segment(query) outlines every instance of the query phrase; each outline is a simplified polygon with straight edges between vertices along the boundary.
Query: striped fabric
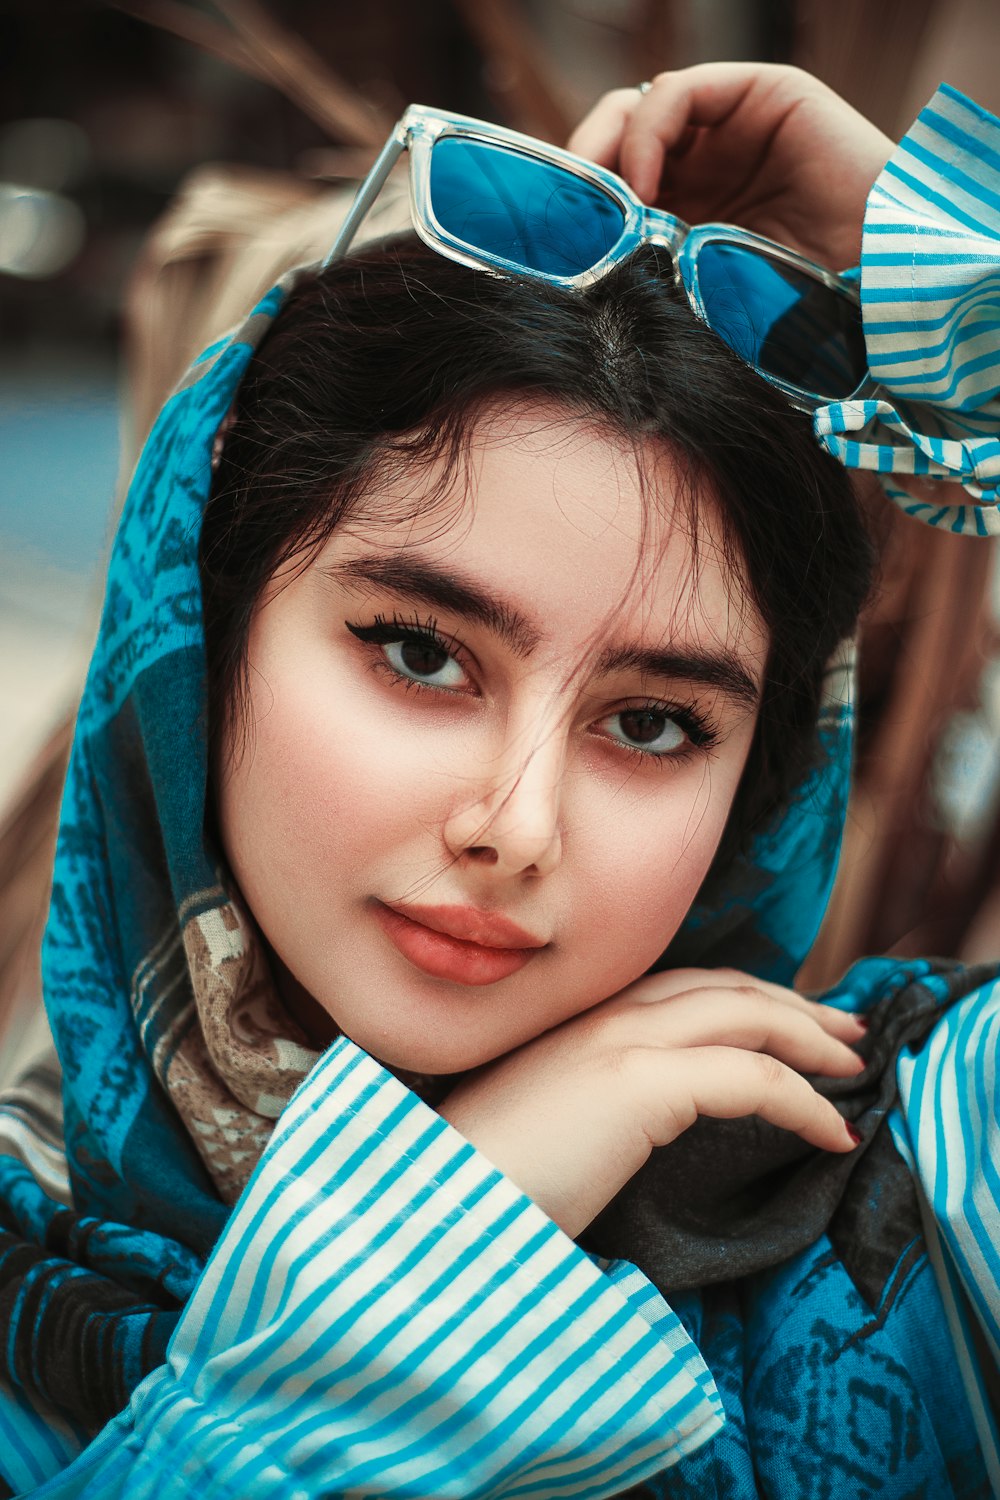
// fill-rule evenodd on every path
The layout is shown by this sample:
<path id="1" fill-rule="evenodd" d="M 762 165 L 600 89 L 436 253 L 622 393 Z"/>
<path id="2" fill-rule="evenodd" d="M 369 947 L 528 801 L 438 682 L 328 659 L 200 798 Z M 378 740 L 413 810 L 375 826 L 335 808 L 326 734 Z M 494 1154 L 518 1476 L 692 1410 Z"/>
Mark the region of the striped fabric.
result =
<path id="1" fill-rule="evenodd" d="M 907 1125 L 907 1117 L 899 1107 L 891 1111 L 888 1122 L 897 1149 L 916 1180 L 928 1253 L 940 1291 L 951 1338 L 956 1351 L 959 1371 L 972 1411 L 993 1493 L 1000 1496 L 1000 1432 L 997 1427 L 996 1404 L 985 1381 L 985 1364 L 977 1347 L 985 1335 L 976 1331 L 983 1326 L 976 1319 L 966 1287 L 958 1273 L 954 1257 L 946 1247 L 939 1222 L 924 1192 Z"/>
<path id="2" fill-rule="evenodd" d="M 35 1401 L 17 1388 L 0 1385 L 0 1495 L 35 1494 L 50 1476 L 67 1470 L 86 1443 L 85 1434 L 75 1430 L 53 1409 Z"/>
<path id="3" fill-rule="evenodd" d="M 997 1059 L 1000 1048 L 1000 988 L 995 984 L 984 987 L 961 1000 L 941 1018 L 926 1046 L 916 1056 L 903 1052 L 896 1067 L 901 1103 L 891 1122 L 898 1148 L 911 1166 L 925 1205 L 925 1231 L 951 1325 L 960 1366 L 996 1495 L 1000 1495 L 1000 1438 L 982 1372 L 985 1365 L 1000 1370 L 1000 1082 Z"/>
<path id="4" fill-rule="evenodd" d="M 50 1048 L 27 1071 L 0 1093 L 0 1154 L 14 1156 L 28 1166 L 35 1180 L 56 1203 L 71 1204 L 71 1199 L 63 1135 L 63 1109 L 61 1091 L 61 1072 L 54 1048 Z"/>
<path id="5" fill-rule="evenodd" d="M 989 1337 L 994 1355 L 1000 1361 L 1000 1117 L 996 1108 L 1000 1093 L 997 1059 L 1000 1048 L 1000 990 L 992 986 L 960 1001 L 940 1020 L 929 1042 L 916 1057 L 902 1055 L 897 1069 L 902 1103 L 917 1174 L 936 1220 L 944 1226 L 944 1238 Z"/>
<path id="6" fill-rule="evenodd" d="M 723 1422 L 714 1381 L 676 1316 L 635 1268 L 614 1262 L 602 1269 L 443 1120 L 348 1039 L 340 1038 L 296 1094 L 180 1320 L 166 1364 L 142 1382 L 126 1411 L 68 1468 L 36 1493 L 40 1500 L 86 1496 L 160 1500 L 186 1497 L 455 1496 L 608 1496 L 666 1467 L 713 1435 Z M 20 1470 L 26 1480 L 49 1458 L 42 1453 Z"/>
<path id="7" fill-rule="evenodd" d="M 877 471 L 888 496 L 914 517 L 959 533 L 1000 535 L 1000 121 L 952 88 L 943 84 L 911 127 L 869 193 L 862 246 L 861 297 L 870 369 L 883 388 L 878 399 L 837 403 L 818 409 L 814 421 L 818 439 L 847 467 Z M 975 503 L 953 501 L 946 491 L 937 503 L 910 495 L 899 475 L 942 477 L 958 481 Z"/>

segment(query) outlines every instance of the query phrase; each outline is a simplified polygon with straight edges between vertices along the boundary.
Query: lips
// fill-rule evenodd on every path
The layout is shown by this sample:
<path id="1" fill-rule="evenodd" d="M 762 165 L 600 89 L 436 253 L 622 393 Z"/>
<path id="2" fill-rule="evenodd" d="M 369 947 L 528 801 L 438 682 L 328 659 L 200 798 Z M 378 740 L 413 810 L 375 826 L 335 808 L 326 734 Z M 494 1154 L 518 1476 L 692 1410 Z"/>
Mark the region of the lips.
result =
<path id="1" fill-rule="evenodd" d="M 536 949 L 545 946 L 545 940 L 538 938 L 500 914 L 456 905 L 423 906 L 383 903 L 398 913 L 430 929 L 478 946 L 496 949 Z"/>
<path id="2" fill-rule="evenodd" d="M 418 969 L 437 978 L 468 986 L 488 985 L 510 976 L 530 962 L 545 944 L 507 919 L 468 908 L 444 907 L 428 908 L 406 907 L 402 911 L 381 902 L 374 902 L 374 915 L 383 932 L 399 953 Z M 452 930 L 457 927 L 491 938 L 489 942 L 456 936 Z M 420 913 L 420 919 L 409 916 L 409 912 Z M 441 930 L 445 920 L 450 930 Z M 514 937 L 518 946 L 510 946 Z"/>

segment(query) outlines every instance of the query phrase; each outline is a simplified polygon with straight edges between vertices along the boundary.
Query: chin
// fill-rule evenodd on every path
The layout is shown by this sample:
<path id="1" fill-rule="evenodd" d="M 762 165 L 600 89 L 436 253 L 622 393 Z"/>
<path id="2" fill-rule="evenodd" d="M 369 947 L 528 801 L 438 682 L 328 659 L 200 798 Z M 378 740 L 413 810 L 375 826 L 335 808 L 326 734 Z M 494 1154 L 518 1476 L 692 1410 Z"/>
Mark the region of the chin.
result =
<path id="1" fill-rule="evenodd" d="M 410 1040 L 396 1036 L 384 1039 L 357 1035 L 352 1038 L 361 1047 L 389 1069 L 394 1071 L 424 1075 L 460 1075 L 496 1059 L 518 1044 L 506 1049 L 500 1042 L 491 1046 L 486 1043 L 475 1044 L 452 1039 L 436 1044 L 423 1037 Z"/>

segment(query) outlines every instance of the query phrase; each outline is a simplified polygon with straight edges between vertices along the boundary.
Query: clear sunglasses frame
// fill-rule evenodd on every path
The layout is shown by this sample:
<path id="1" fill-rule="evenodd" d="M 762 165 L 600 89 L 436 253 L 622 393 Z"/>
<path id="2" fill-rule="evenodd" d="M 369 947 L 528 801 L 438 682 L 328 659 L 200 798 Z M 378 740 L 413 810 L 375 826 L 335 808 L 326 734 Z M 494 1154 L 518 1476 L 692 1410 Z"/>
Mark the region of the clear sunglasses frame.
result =
<path id="1" fill-rule="evenodd" d="M 363 183 L 326 258 L 324 266 L 344 256 L 404 149 L 409 151 L 409 186 L 411 219 L 418 235 L 430 248 L 463 265 L 500 275 L 527 276 L 571 289 L 592 287 L 641 244 L 651 243 L 667 250 L 673 261 L 676 283 L 683 289 L 696 315 L 711 328 L 712 324 L 699 288 L 698 257 L 703 245 L 725 243 L 762 252 L 824 286 L 859 309 L 860 299 L 856 283 L 769 239 L 731 224 L 715 223 L 693 227 L 668 212 L 645 205 L 620 176 L 570 152 L 518 132 L 477 119 L 413 104 L 404 112 Z M 443 137 L 461 138 L 496 146 L 564 170 L 603 191 L 621 208 L 624 223 L 619 240 L 597 264 L 572 277 L 542 272 L 469 245 L 446 230 L 434 215 L 430 188 L 432 147 Z M 875 391 L 877 385 L 869 373 L 849 396 L 833 398 L 793 384 L 752 366 L 798 408 L 810 412 L 834 399 L 862 399 Z"/>

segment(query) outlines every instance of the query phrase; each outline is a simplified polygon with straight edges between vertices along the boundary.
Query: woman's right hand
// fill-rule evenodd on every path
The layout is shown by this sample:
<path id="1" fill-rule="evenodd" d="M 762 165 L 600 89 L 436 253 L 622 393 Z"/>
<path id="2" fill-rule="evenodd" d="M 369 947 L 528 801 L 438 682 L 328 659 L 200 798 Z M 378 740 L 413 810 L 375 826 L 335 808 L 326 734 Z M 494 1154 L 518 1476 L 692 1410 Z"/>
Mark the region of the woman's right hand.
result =
<path id="1" fill-rule="evenodd" d="M 859 260 L 863 217 L 868 190 L 894 149 L 894 142 L 821 81 L 798 67 L 757 63 L 707 63 L 657 75 L 645 95 L 636 88 L 611 90 L 594 105 L 569 138 L 569 149 L 620 173 L 643 201 L 670 211 L 689 223 L 730 222 L 766 236 L 838 271 Z"/>
<path id="2" fill-rule="evenodd" d="M 802 1074 L 855 1077 L 865 1065 L 849 1044 L 860 1039 L 864 1028 L 850 1015 L 736 971 L 686 969 L 649 976 L 468 1076 L 445 1098 L 438 1112 L 529 1196 L 572 1238 L 583 1231 L 647 1160 L 653 1147 L 669 1144 L 701 1115 L 729 1118 L 755 1114 L 823 1149 L 846 1153 L 857 1144 L 843 1118 Z"/>

